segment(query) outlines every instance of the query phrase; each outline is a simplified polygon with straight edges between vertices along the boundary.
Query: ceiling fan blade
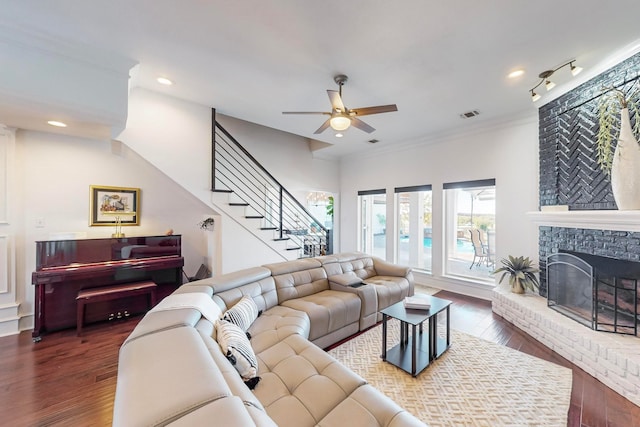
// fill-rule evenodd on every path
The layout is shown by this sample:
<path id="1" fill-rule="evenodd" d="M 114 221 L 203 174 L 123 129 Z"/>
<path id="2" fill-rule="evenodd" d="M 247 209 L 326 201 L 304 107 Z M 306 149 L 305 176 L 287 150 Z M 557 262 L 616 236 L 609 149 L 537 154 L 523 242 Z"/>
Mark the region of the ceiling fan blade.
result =
<path id="1" fill-rule="evenodd" d="M 315 134 L 319 134 L 321 133 L 328 128 L 329 128 L 330 124 L 330 119 L 327 119 L 321 126 L 321 127 L 317 129 L 314 133 Z"/>
<path id="2" fill-rule="evenodd" d="M 327 90 L 328 95 L 330 99 L 333 109 L 336 110 L 343 112 L 345 111 L 345 108 L 343 103 L 339 92 L 334 90 Z"/>
<path id="3" fill-rule="evenodd" d="M 389 105 L 387 105 L 368 107 L 358 108 L 349 110 L 349 113 L 354 113 L 358 116 L 361 116 L 375 114 L 397 111 L 397 107 L 394 103 Z"/>
<path id="4" fill-rule="evenodd" d="M 327 112 L 282 112 L 282 114 L 300 114 L 315 115 L 319 114 L 326 115 L 331 115 L 331 113 Z"/>
<path id="5" fill-rule="evenodd" d="M 367 124 L 363 121 L 355 117 L 351 117 L 351 125 L 359 129 L 368 133 L 371 133 L 375 131 L 375 128 L 374 128 Z"/>

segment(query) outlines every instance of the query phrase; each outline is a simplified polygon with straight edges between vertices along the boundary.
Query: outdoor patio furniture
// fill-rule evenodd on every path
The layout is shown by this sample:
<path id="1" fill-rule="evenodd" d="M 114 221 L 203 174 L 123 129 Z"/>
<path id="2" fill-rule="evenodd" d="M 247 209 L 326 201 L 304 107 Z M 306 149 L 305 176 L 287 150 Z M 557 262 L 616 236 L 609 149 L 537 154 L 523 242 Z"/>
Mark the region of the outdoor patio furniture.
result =
<path id="1" fill-rule="evenodd" d="M 469 268 L 470 270 L 475 265 L 479 266 L 483 261 L 488 263 L 488 248 L 483 245 L 481 239 L 480 230 L 475 228 L 469 230 L 472 244 L 474 249 L 474 258 Z"/>

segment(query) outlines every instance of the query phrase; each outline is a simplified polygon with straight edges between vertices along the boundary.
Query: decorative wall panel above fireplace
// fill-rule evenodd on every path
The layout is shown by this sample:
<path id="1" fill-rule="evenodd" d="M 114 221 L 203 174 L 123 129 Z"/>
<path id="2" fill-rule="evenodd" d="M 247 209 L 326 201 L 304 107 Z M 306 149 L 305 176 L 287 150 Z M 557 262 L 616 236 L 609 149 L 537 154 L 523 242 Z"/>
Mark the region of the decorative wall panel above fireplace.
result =
<path id="1" fill-rule="evenodd" d="M 598 130 L 598 121 L 597 117 L 598 101 L 604 87 L 616 86 L 624 90 L 640 77 L 640 54 L 636 54 L 573 90 L 541 107 L 539 111 L 540 167 L 540 205 L 568 205 L 570 210 L 596 210 L 617 208 L 611 192 L 611 183 L 606 174 L 600 170 L 596 157 L 596 137 Z"/>

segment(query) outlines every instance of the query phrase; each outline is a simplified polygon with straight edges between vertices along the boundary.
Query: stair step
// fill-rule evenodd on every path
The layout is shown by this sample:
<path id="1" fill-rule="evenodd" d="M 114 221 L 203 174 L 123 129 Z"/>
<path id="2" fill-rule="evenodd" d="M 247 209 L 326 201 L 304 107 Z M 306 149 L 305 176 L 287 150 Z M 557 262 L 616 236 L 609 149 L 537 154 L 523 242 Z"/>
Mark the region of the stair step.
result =
<path id="1" fill-rule="evenodd" d="M 286 250 L 299 250 L 302 248 L 300 247 L 287 247 Z"/>
<path id="2" fill-rule="evenodd" d="M 242 202 L 244 203 L 237 202 L 239 203 L 229 203 L 229 206 L 240 206 L 245 207 L 250 205 L 247 203 Z"/>
<path id="3" fill-rule="evenodd" d="M 219 193 L 233 193 L 233 190 L 223 189 L 213 189 L 212 192 Z"/>
<path id="4" fill-rule="evenodd" d="M 272 240 L 277 241 L 283 241 L 290 240 L 290 238 L 288 237 L 283 237 L 279 238 L 275 238 Z"/>
<path id="5" fill-rule="evenodd" d="M 260 230 L 277 230 L 277 228 L 275 227 L 261 227 Z"/>
<path id="6" fill-rule="evenodd" d="M 246 219 L 262 219 L 265 217 L 261 215 L 251 215 L 249 216 L 245 216 Z"/>

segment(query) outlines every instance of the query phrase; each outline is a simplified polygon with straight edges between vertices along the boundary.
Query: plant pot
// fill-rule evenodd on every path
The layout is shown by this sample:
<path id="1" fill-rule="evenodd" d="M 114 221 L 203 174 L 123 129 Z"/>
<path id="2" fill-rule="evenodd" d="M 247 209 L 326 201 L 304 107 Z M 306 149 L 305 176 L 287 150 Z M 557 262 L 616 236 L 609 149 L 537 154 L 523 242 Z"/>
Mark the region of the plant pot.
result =
<path id="1" fill-rule="evenodd" d="M 630 121 L 628 108 L 622 108 L 621 115 L 620 133 L 612 162 L 611 175 L 612 192 L 616 203 L 619 210 L 640 210 L 640 147 L 633 134 Z"/>
<path id="2" fill-rule="evenodd" d="M 511 289 L 513 293 L 520 294 L 524 294 L 525 292 L 525 290 L 520 280 L 516 278 L 512 285 Z"/>

